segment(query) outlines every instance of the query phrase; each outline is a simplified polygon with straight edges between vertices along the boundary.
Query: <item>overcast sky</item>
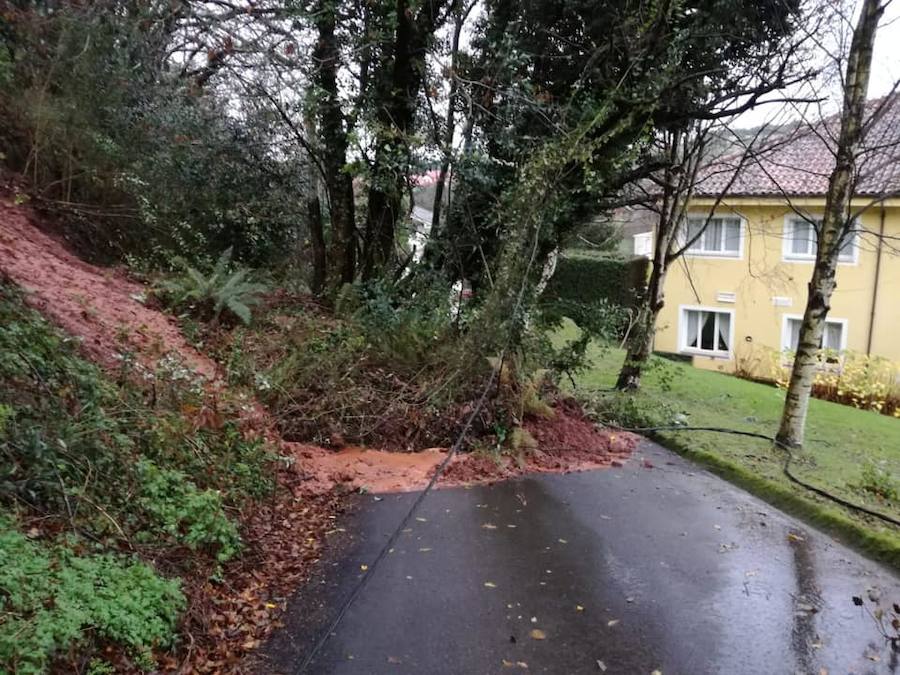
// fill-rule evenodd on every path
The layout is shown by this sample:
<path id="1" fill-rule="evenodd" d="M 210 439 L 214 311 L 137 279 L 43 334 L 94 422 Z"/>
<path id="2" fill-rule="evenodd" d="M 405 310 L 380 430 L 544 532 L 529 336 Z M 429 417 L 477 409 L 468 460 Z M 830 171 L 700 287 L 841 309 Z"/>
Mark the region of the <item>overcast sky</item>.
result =
<path id="1" fill-rule="evenodd" d="M 895 0 L 888 8 L 877 35 L 873 67 L 873 77 L 870 83 L 870 97 L 876 97 L 886 94 L 900 76 L 900 2 Z"/>
<path id="2" fill-rule="evenodd" d="M 890 92 L 895 83 L 900 77 L 900 0 L 894 0 L 888 6 L 884 17 L 879 25 L 876 41 L 872 72 L 869 89 L 869 98 L 877 98 Z M 740 116 L 733 125 L 739 127 L 754 127 L 767 122 L 781 123 L 797 117 L 801 114 L 792 106 L 764 105 Z M 823 104 L 822 108 L 825 113 L 835 112 L 839 109 L 840 95 L 839 91 L 832 91 L 832 100 Z M 807 120 L 816 117 L 812 110 L 807 113 Z"/>

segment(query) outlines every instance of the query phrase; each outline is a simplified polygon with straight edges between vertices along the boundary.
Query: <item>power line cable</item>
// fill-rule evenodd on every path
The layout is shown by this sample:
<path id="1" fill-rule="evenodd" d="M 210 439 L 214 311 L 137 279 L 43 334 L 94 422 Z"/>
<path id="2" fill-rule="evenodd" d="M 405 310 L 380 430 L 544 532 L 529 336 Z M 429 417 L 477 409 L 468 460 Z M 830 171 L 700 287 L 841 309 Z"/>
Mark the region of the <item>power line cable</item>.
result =
<path id="1" fill-rule="evenodd" d="M 662 431 L 700 431 L 738 435 L 761 439 L 770 442 L 784 452 L 785 459 L 782 465 L 782 471 L 790 481 L 822 497 L 848 508 L 865 514 L 900 528 L 900 520 L 891 516 L 855 503 L 841 497 L 809 483 L 797 477 L 790 469 L 790 465 L 793 460 L 793 454 L 790 447 L 771 436 L 756 432 L 740 430 L 722 427 L 713 427 L 672 425 L 652 427 L 624 427 L 617 425 L 607 425 L 620 430 L 637 433 L 654 433 Z"/>

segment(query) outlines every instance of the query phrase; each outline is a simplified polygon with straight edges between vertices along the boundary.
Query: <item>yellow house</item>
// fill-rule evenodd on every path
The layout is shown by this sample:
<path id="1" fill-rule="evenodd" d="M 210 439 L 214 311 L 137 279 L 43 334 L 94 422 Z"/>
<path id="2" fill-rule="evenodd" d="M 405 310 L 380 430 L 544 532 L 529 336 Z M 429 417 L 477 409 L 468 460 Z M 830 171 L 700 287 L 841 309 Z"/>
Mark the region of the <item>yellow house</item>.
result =
<path id="1" fill-rule="evenodd" d="M 806 133 L 745 169 L 716 204 L 717 185 L 707 185 L 691 203 L 684 241 L 713 213 L 707 228 L 680 260 L 674 261 L 665 284 L 664 307 L 660 313 L 654 351 L 686 355 L 699 367 L 769 378 L 779 353 L 795 350 L 816 248 L 814 223 L 823 211 L 832 155 L 824 140 L 825 134 Z M 900 161 L 872 163 L 870 172 L 860 171 L 852 210 L 855 215 L 853 238 L 843 248 L 822 347 L 869 354 L 900 362 L 900 198 L 884 198 L 885 193 L 897 195 Z M 869 136 L 871 143 L 886 147 L 886 137 L 900 143 L 900 98 L 895 99 Z"/>

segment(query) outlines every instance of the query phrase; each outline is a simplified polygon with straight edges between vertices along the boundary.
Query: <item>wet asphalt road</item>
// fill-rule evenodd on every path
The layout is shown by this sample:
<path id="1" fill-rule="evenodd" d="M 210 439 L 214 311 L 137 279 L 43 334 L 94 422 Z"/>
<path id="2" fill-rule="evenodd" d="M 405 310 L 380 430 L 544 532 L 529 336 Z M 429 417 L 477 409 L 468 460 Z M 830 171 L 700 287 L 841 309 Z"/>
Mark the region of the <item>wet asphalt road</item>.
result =
<path id="1" fill-rule="evenodd" d="M 403 674 L 581 673 L 699 675 L 710 673 L 747 674 L 900 673 L 900 657 L 881 636 L 873 618 L 851 600 L 874 589 L 884 606 L 900 601 L 900 579 L 816 531 L 650 442 L 641 445 L 624 468 L 560 476 L 543 475 L 486 487 L 433 491 L 307 672 L 334 674 Z M 290 608 L 285 627 L 271 642 L 261 672 L 296 672 L 309 649 L 390 534 L 416 495 L 361 496 L 338 561 L 328 565 L 320 582 L 303 590 Z M 641 458 L 649 458 L 654 468 L 643 468 Z"/>

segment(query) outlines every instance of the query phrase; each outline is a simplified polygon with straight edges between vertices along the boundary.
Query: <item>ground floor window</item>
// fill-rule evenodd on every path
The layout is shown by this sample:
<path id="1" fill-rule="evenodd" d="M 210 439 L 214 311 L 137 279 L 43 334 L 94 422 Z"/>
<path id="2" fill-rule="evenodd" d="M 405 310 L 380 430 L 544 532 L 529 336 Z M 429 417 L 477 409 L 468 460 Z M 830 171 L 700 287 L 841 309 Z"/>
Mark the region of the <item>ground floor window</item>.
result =
<path id="1" fill-rule="evenodd" d="M 846 321 L 838 319 L 826 320 L 820 348 L 829 351 L 839 352 L 845 350 L 846 340 Z M 783 333 L 782 346 L 783 350 L 793 353 L 797 351 L 799 340 L 799 334 L 802 323 L 802 317 L 793 317 L 787 316 L 785 320 Z"/>
<path id="2" fill-rule="evenodd" d="M 733 317 L 731 312 L 711 309 L 697 308 L 682 308 L 681 317 L 681 350 L 687 352 L 717 356 L 730 356 L 732 345 Z"/>

